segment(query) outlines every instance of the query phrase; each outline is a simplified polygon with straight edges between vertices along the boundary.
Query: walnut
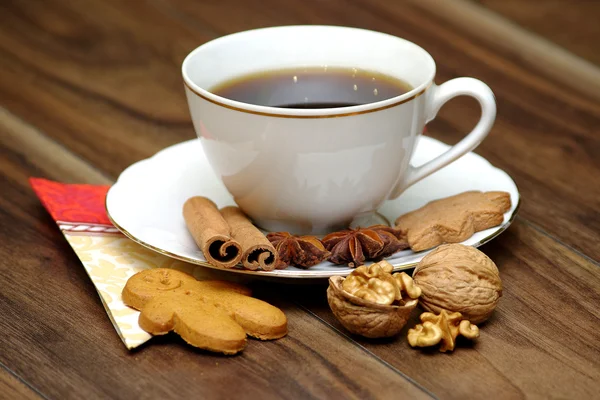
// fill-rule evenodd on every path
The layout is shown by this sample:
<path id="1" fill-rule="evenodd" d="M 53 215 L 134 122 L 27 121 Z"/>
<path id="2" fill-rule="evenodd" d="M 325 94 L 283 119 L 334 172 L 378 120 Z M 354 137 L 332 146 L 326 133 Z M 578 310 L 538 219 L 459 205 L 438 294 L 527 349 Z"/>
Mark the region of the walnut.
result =
<path id="1" fill-rule="evenodd" d="M 497 267 L 485 254 L 473 247 L 456 244 L 449 244 L 440 246 L 421 260 L 413 272 L 414 283 L 423 290 L 420 300 L 421 306 L 427 311 L 439 313 L 443 310 L 450 312 L 460 312 L 465 318 L 474 323 L 478 324 L 488 319 L 497 305 L 502 294 L 502 285 Z"/>
<path id="2" fill-rule="evenodd" d="M 350 332 L 370 338 L 387 337 L 393 336 L 399 333 L 406 323 L 412 310 L 417 306 L 420 289 L 413 285 L 412 279 L 405 273 L 391 274 L 393 267 L 385 260 L 367 267 L 362 266 L 353 271 L 347 278 L 337 276 L 329 279 L 330 284 L 327 291 L 328 303 L 333 313 L 343 326 Z"/>
<path id="3" fill-rule="evenodd" d="M 392 275 L 393 267 L 390 263 L 384 261 L 368 266 L 360 266 L 349 275 L 342 283 L 342 288 L 348 293 L 372 302 L 389 305 L 397 301 L 402 300 L 402 291 L 405 291 L 413 299 L 417 298 L 421 295 L 421 290 L 413 284 L 412 278 L 405 273 L 396 273 Z"/>
<path id="4" fill-rule="evenodd" d="M 428 312 L 422 313 L 420 316 L 421 324 L 416 325 L 414 329 L 409 329 L 407 337 L 409 344 L 413 347 L 423 347 L 434 346 L 441 342 L 440 352 L 453 351 L 455 347 L 456 339 L 459 334 L 469 339 L 474 339 L 479 337 L 479 328 L 475 325 L 471 324 L 468 320 L 463 319 L 461 313 L 457 312 L 449 314 L 444 310 L 438 315 Z"/>

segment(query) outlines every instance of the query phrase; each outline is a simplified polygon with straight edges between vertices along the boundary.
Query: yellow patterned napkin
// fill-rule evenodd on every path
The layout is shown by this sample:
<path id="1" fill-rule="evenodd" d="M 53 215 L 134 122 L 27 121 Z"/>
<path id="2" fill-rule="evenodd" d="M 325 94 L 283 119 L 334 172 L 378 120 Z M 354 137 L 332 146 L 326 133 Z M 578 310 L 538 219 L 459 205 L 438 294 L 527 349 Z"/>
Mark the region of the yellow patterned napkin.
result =
<path id="1" fill-rule="evenodd" d="M 109 221 L 104 206 L 108 186 L 76 185 L 69 185 L 37 178 L 31 178 L 30 183 L 44 206 L 52 216 L 79 258 L 98 292 L 105 309 L 118 334 L 128 349 L 133 349 L 149 340 L 152 336 L 139 327 L 138 322 L 139 312 L 126 306 L 121 299 L 121 293 L 129 277 L 142 270 L 150 268 L 173 268 L 190 274 L 199 279 L 231 279 L 225 273 L 173 259 L 145 248 L 121 234 Z"/>

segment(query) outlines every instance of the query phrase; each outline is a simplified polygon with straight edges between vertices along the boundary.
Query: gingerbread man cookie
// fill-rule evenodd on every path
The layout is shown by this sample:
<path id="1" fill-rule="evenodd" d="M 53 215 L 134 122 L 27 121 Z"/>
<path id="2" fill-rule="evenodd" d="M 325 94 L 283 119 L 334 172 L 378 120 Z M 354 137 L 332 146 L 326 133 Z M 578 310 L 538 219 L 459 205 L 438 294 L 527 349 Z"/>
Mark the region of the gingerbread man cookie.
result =
<path id="1" fill-rule="evenodd" d="M 140 311 L 139 322 L 140 327 L 151 334 L 160 335 L 175 331 L 187 342 L 196 347 L 226 354 L 234 354 L 242 350 L 246 344 L 246 335 L 265 340 L 281 338 L 287 334 L 287 319 L 281 310 L 263 301 L 251 297 L 249 289 L 233 283 L 222 281 L 199 281 L 187 274 L 176 270 L 160 268 L 142 271 L 132 276 L 128 281 L 122 293 L 122 297 L 125 304 Z"/>
<path id="2" fill-rule="evenodd" d="M 407 238 L 412 251 L 420 251 L 429 249 L 444 243 L 457 243 L 466 240 L 475 233 L 501 224 L 504 218 L 503 214 L 511 208 L 510 194 L 506 192 L 494 191 L 488 192 L 471 191 L 430 202 L 421 208 L 401 216 L 396 221 L 396 228 L 407 231 Z"/>

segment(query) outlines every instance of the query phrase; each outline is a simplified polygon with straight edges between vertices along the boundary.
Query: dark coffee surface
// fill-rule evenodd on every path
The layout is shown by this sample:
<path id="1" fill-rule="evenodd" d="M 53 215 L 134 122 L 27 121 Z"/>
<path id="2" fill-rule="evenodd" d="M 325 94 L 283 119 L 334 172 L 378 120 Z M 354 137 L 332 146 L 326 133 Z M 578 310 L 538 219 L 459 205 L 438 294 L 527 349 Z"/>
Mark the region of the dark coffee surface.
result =
<path id="1" fill-rule="evenodd" d="M 413 88 L 409 84 L 397 78 L 382 74 L 377 72 L 346 67 L 310 67 L 262 71 L 257 73 L 240 76 L 226 81 L 212 88 L 210 92 L 226 98 L 252 104 L 285 108 L 335 108 L 366 104 L 387 99 L 404 94 Z"/>

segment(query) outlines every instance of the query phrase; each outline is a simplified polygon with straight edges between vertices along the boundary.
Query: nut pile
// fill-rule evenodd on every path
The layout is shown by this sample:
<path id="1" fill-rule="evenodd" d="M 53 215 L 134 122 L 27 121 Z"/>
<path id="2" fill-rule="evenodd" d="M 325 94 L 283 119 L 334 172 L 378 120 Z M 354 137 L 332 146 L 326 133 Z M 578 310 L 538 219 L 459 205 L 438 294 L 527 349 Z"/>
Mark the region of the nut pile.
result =
<path id="1" fill-rule="evenodd" d="M 459 335 L 471 340 L 479 337 L 479 329 L 475 324 L 487 320 L 495 308 L 502 293 L 502 286 L 497 267 L 485 254 L 473 247 L 456 244 L 442 245 L 422 259 L 414 271 L 412 278 L 404 272 L 392 274 L 393 266 L 385 261 L 357 268 L 347 277 L 332 277 L 327 292 L 328 302 L 333 313 L 343 326 L 352 333 L 371 338 L 396 336 L 406 324 L 412 311 L 419 302 L 426 311 L 420 315 L 421 323 L 408 330 L 407 338 L 411 347 L 423 347 L 439 345 L 440 352 L 453 351 Z"/>

